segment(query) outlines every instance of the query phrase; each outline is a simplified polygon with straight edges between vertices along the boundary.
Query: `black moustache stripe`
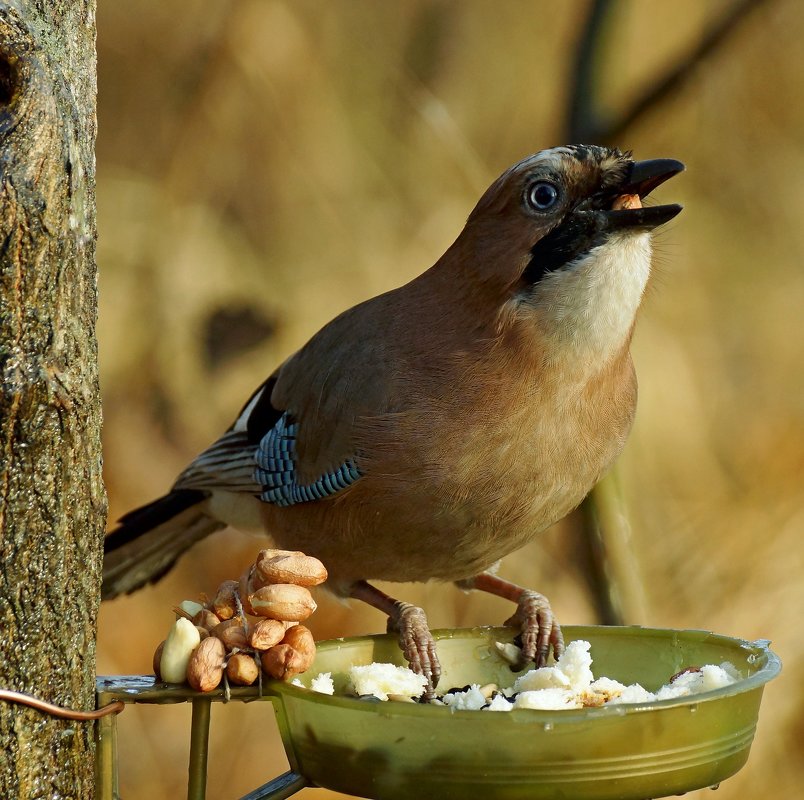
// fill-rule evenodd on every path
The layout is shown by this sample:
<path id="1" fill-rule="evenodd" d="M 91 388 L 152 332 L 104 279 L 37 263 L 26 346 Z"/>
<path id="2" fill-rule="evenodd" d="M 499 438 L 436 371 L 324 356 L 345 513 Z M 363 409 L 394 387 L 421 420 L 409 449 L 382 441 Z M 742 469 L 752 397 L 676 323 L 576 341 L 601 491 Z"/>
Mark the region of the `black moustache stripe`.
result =
<path id="1" fill-rule="evenodd" d="M 596 214 L 569 214 L 565 220 L 536 243 L 530 250 L 531 257 L 522 277 L 523 282 L 529 285 L 537 284 L 546 274 L 560 269 L 604 242 L 607 234 L 601 229 L 600 220 Z"/>

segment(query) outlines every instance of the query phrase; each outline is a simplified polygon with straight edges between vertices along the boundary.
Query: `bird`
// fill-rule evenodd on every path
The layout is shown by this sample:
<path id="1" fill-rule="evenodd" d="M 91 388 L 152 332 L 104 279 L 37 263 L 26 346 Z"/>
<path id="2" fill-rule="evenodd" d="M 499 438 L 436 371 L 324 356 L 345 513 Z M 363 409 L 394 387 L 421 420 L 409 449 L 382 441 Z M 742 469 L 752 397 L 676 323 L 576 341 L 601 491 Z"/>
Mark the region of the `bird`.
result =
<path id="1" fill-rule="evenodd" d="M 638 388 L 630 348 L 636 317 L 651 271 L 651 233 L 683 210 L 679 204 L 643 206 L 642 199 L 685 166 L 675 159 L 634 160 L 631 152 L 597 145 L 565 145 L 542 150 L 509 167 L 483 194 L 456 239 L 434 265 L 408 283 L 343 311 L 279 366 L 252 394 L 229 429 L 187 466 L 166 495 L 123 516 L 105 540 L 102 597 L 107 600 L 160 579 L 194 542 L 225 526 L 268 534 L 277 546 L 317 556 L 329 571 L 326 587 L 339 597 L 362 600 L 386 614 L 408 663 L 435 688 L 442 672 L 424 609 L 390 596 L 369 581 L 411 582 L 442 581 L 500 596 L 517 605 L 507 624 L 517 627 L 523 660 L 541 666 L 564 650 L 561 629 L 546 596 L 501 578 L 498 562 L 575 509 L 621 453 L 634 418 Z"/>

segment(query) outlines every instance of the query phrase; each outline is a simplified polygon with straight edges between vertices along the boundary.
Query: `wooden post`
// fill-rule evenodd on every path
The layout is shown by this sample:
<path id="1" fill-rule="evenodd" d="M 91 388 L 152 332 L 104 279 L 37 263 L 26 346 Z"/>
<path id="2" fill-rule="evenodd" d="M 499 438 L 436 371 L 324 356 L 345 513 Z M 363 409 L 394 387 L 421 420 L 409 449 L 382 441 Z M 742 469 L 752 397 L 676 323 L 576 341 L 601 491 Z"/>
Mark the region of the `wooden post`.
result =
<path id="1" fill-rule="evenodd" d="M 0 566 L 0 686 L 80 710 L 94 709 L 95 640 L 106 504 L 101 474 L 100 411 L 95 333 L 96 303 L 94 160 L 96 109 L 95 0 L 0 0 Z M 92 797 L 94 784 L 94 723 L 59 720 L 32 709 L 0 702 L 0 798 Z"/>

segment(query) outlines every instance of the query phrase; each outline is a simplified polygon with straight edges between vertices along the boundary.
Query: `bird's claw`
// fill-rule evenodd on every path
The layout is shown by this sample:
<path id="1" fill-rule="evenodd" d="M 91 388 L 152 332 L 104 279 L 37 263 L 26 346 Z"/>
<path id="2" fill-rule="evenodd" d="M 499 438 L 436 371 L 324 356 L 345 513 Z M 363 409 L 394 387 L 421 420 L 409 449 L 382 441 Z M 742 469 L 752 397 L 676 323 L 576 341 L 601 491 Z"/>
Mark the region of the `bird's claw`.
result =
<path id="1" fill-rule="evenodd" d="M 556 659 L 564 652 L 563 635 L 547 598 L 533 590 L 524 590 L 519 598 L 516 613 L 503 624 L 507 626 L 516 627 L 521 631 L 522 667 L 534 661 L 537 667 L 546 666 L 551 646 Z"/>
<path id="2" fill-rule="evenodd" d="M 395 615 L 389 617 L 388 628 L 389 632 L 398 632 L 400 646 L 411 669 L 427 678 L 428 684 L 425 695 L 428 699 L 434 697 L 434 691 L 441 677 L 441 668 L 436 649 L 436 643 L 429 629 L 427 619 L 423 610 L 408 603 L 398 602 Z"/>

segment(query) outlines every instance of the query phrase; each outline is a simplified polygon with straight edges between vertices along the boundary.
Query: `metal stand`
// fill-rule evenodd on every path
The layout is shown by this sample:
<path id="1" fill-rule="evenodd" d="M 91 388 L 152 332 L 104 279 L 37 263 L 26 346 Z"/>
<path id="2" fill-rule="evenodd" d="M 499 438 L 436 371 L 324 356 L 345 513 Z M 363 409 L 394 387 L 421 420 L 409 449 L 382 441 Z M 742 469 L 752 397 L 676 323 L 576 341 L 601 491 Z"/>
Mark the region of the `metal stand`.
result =
<path id="1" fill-rule="evenodd" d="M 277 709 L 274 699 L 261 693 L 257 687 L 233 687 L 227 695 L 222 689 L 202 695 L 186 686 L 161 684 L 151 676 L 107 676 L 98 678 L 96 684 L 97 706 L 101 707 L 115 700 L 131 703 L 161 704 L 165 703 L 188 702 L 192 703 L 192 711 L 187 800 L 205 800 L 206 794 L 209 735 L 212 702 L 236 701 L 247 702 L 256 700 L 271 701 Z M 117 714 L 111 714 L 98 720 L 96 726 L 96 800 L 120 800 L 118 773 Z M 277 713 L 277 721 L 291 766 L 290 771 L 247 794 L 242 800 L 284 800 L 311 784 L 294 769 L 296 763 L 284 714 Z"/>
<path id="2" fill-rule="evenodd" d="M 188 800 L 205 800 L 206 791 L 209 732 L 211 713 L 211 701 L 204 698 L 197 698 L 192 701 L 190 756 L 188 770 Z"/>
<path id="3" fill-rule="evenodd" d="M 302 776 L 292 771 L 288 772 L 277 778 L 259 787 L 241 798 L 239 800 L 283 800 L 290 797 L 309 785 L 306 779 Z"/>
<path id="4" fill-rule="evenodd" d="M 95 764 L 96 800 L 119 800 L 117 737 L 117 714 L 111 714 L 96 721 L 95 725 L 96 747 Z"/>

